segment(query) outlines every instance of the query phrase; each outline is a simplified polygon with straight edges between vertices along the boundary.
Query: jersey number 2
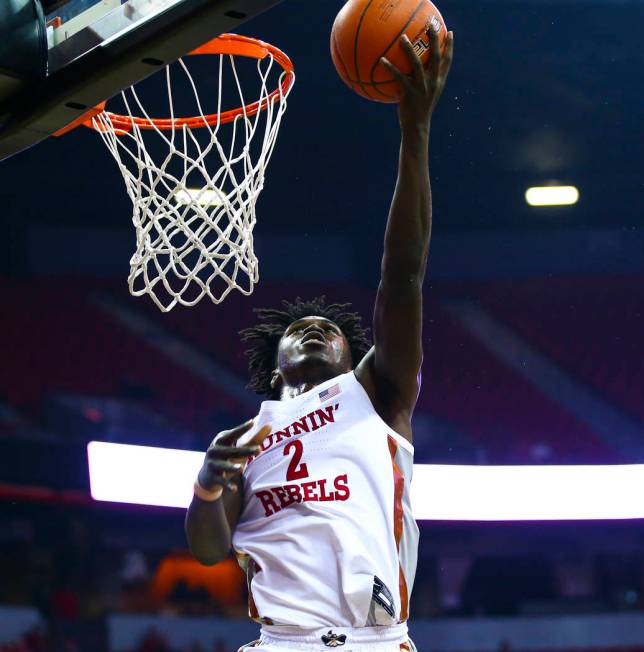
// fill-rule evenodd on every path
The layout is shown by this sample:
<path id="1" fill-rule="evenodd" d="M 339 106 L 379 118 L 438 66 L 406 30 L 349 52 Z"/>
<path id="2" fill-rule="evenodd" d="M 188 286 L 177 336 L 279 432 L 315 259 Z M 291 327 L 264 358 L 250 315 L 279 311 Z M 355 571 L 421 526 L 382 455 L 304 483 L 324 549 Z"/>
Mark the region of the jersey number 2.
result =
<path id="1" fill-rule="evenodd" d="M 293 440 L 286 445 L 284 449 L 284 455 L 287 456 L 292 448 L 295 450 L 294 454 L 289 464 L 286 476 L 286 481 L 293 481 L 308 477 L 308 469 L 306 463 L 299 464 L 303 453 L 303 443 L 299 440 Z"/>

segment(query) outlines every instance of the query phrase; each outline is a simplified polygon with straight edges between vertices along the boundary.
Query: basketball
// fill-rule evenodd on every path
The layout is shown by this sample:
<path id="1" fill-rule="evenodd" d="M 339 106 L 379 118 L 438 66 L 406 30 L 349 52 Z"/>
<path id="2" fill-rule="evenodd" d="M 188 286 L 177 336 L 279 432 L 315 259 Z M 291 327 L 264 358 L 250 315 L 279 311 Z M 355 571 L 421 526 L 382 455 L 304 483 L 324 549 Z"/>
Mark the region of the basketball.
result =
<path id="1" fill-rule="evenodd" d="M 348 0 L 338 14 L 333 24 L 330 42 L 332 60 L 339 75 L 348 86 L 365 98 L 381 102 L 399 102 L 401 95 L 400 84 L 380 62 L 380 58 L 384 56 L 403 73 L 410 74 L 412 70 L 408 55 L 400 44 L 400 37 L 405 33 L 424 64 L 428 62 L 430 46 L 427 32 L 430 28 L 437 32 L 442 53 L 446 44 L 447 29 L 440 13 L 433 3 L 428 0 Z"/>

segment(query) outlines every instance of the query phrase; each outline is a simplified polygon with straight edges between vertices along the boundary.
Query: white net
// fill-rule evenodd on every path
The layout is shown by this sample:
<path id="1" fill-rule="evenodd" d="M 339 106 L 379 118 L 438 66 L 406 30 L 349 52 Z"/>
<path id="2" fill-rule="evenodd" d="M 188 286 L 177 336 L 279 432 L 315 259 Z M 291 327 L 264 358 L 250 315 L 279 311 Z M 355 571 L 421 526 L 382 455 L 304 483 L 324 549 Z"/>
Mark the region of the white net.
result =
<path id="1" fill-rule="evenodd" d="M 93 119 L 93 127 L 99 132 L 122 172 L 128 194 L 133 204 L 133 221 L 136 231 L 136 250 L 130 261 L 129 288 L 133 296 L 148 294 L 162 311 L 167 312 L 178 304 L 193 306 L 206 296 L 218 304 L 235 288 L 248 296 L 258 281 L 258 261 L 253 249 L 253 231 L 256 221 L 256 201 L 263 188 L 266 168 L 274 147 L 292 83 L 283 84 L 286 73 L 270 54 L 263 59 L 249 60 L 258 75 L 259 98 L 252 98 L 264 108 L 255 112 L 245 108 L 229 123 L 221 119 L 224 92 L 236 91 L 236 107 L 247 107 L 249 103 L 243 91 L 235 55 L 208 56 L 208 62 L 218 61 L 218 84 L 208 96 L 216 94 L 215 121 L 204 112 L 194 80 L 187 63 L 193 56 L 165 68 L 170 120 L 152 122 L 138 92 L 132 87 L 122 92 L 121 97 L 129 123 L 124 130 L 122 117 L 104 111 Z M 185 102 L 185 93 L 179 95 L 173 74 L 183 76 L 183 86 L 194 94 L 196 119 L 190 124 L 182 121 L 175 125 L 175 104 Z M 224 84 L 225 68 L 232 83 Z"/>

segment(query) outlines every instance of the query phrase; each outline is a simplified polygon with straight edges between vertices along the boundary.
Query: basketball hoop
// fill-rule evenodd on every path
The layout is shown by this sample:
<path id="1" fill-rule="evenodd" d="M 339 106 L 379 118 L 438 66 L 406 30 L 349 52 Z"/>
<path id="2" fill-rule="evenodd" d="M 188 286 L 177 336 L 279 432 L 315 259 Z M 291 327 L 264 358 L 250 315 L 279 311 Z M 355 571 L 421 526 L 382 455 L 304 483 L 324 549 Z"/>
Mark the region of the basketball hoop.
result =
<path id="1" fill-rule="evenodd" d="M 291 60 L 276 47 L 252 38 L 231 34 L 223 34 L 188 55 L 218 55 L 218 76 L 215 113 L 204 112 L 196 85 L 185 61 L 180 58 L 174 68 L 187 76 L 184 81 L 194 94 L 197 117 L 177 117 L 171 72 L 171 65 L 165 68 L 170 117 L 151 118 L 134 86 L 122 92 L 121 97 L 126 108 L 123 115 L 106 111 L 104 103 L 83 117 L 84 124 L 98 132 L 116 161 L 125 181 L 127 192 L 133 204 L 133 221 L 136 231 L 136 250 L 130 261 L 129 288 L 133 296 L 148 294 L 162 311 L 167 312 L 177 305 L 193 306 L 205 296 L 219 304 L 233 288 L 249 296 L 258 280 L 258 262 L 253 249 L 253 230 L 256 221 L 255 208 L 295 76 Z M 256 59 L 256 72 L 259 76 L 259 98 L 246 103 L 235 58 Z M 222 108 L 224 70 L 230 68 L 240 107 L 231 109 Z M 274 90 L 268 91 L 275 77 Z"/>

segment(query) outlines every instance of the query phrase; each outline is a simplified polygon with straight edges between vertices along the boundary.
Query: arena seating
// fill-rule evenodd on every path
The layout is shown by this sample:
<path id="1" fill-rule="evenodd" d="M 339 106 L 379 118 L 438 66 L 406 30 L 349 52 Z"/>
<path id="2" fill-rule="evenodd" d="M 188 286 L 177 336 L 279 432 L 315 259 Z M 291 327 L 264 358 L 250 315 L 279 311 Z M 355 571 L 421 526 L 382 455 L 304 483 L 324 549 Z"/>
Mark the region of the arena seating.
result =
<path id="1" fill-rule="evenodd" d="M 485 448 L 488 463 L 546 463 L 555 461 L 559 463 L 608 463 L 618 461 L 616 453 L 602 442 L 589 428 L 544 395 L 488 351 L 447 314 L 435 301 L 427 313 L 425 328 L 425 356 L 423 386 L 418 407 L 463 428 Z"/>
<path id="2" fill-rule="evenodd" d="M 614 296 L 614 307 L 632 315 L 638 305 L 624 282 L 620 293 L 600 292 L 603 303 L 587 301 L 591 285 L 539 282 L 506 285 L 428 288 L 425 304 L 423 384 L 418 409 L 462 431 L 485 452 L 483 461 L 490 463 L 611 463 L 621 458 L 590 429 L 516 373 L 467 333 L 441 305 L 446 296 L 470 294 L 483 297 L 482 305 L 549 356 L 596 387 L 617 404 L 644 411 L 637 401 L 637 388 L 644 384 L 644 356 L 636 356 L 636 336 L 620 318 L 619 333 L 609 330 L 609 315 L 594 316 L 591 311 L 609 313 L 610 297 Z M 248 412 L 223 388 L 215 388 L 164 355 L 96 306 L 91 297 L 103 294 L 123 302 L 153 323 L 204 353 L 245 382 L 248 364 L 236 331 L 255 322 L 252 306 L 279 306 L 281 298 L 311 297 L 325 292 L 332 301 L 352 301 L 370 325 L 373 294 L 354 287 L 322 287 L 299 283 L 261 285 L 251 299 L 233 292 L 221 307 L 204 302 L 197 310 L 180 307 L 162 315 L 146 298 L 131 300 L 122 284 L 93 281 L 0 281 L 5 303 L 4 333 L 8 346 L 0 387 L 7 403 L 27 412 L 36 412 L 49 391 L 58 391 L 88 395 L 118 396 L 126 383 L 150 387 L 154 408 L 188 428 L 202 429 L 212 427 L 212 414 L 228 414 L 231 420 Z M 565 307 L 570 292 L 574 309 Z"/>
<path id="3" fill-rule="evenodd" d="M 541 279 L 508 283 L 495 283 L 482 288 L 480 294 L 482 305 L 573 376 L 635 419 L 644 422 L 644 401 L 641 396 L 644 385 L 644 340 L 642 328 L 644 311 L 644 296 L 641 279 L 629 278 L 580 278 L 576 279 Z"/>
<path id="4" fill-rule="evenodd" d="M 92 304 L 89 297 L 96 287 L 89 282 L 9 282 L 5 280 L 2 285 L 4 315 L 2 321 L 6 347 L 0 379 L 0 390 L 8 403 L 28 412 L 36 412 L 50 391 L 103 396 L 119 396 L 125 384 L 139 384 L 150 389 L 154 406 L 161 412 L 190 427 L 201 428 L 211 412 L 239 409 L 234 399 L 209 385 L 185 368 L 167 358 Z"/>

